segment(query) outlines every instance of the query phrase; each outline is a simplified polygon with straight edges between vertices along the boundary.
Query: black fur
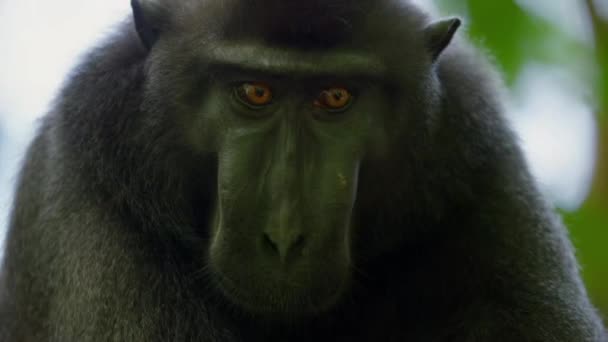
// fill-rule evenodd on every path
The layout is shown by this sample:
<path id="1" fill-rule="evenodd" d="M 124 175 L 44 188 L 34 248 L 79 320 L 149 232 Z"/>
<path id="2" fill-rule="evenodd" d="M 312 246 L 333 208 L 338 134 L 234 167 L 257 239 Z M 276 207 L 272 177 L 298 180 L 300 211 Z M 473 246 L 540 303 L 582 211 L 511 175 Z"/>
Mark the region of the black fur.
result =
<path id="1" fill-rule="evenodd" d="M 606 342 L 602 324 L 586 295 L 566 230 L 553 210 L 541 198 L 514 137 L 503 116 L 499 81 L 483 58 L 463 41 L 454 42 L 441 56 L 421 57 L 428 46 L 420 39 L 431 20 L 412 5 L 397 1 L 225 1 L 181 1 L 178 6 L 164 5 L 173 12 L 154 37 L 147 28 L 128 22 L 107 42 L 91 52 L 70 77 L 54 107 L 45 120 L 26 157 L 11 218 L 0 290 L 0 341 L 506 341 Z M 383 113 L 379 131 L 386 132 L 385 142 L 361 167 L 354 221 L 353 241 L 355 276 L 346 298 L 330 311 L 305 320 L 273 320 L 257 317 L 226 304 L 200 260 L 204 260 L 217 187 L 217 155 L 201 151 L 184 138 L 184 128 L 195 124 L 190 114 L 210 81 L 205 65 L 194 64 L 182 53 L 196 54 L 218 39 L 260 37 L 269 44 L 319 50 L 351 46 L 378 53 L 390 68 L 384 84 L 393 112 Z"/>

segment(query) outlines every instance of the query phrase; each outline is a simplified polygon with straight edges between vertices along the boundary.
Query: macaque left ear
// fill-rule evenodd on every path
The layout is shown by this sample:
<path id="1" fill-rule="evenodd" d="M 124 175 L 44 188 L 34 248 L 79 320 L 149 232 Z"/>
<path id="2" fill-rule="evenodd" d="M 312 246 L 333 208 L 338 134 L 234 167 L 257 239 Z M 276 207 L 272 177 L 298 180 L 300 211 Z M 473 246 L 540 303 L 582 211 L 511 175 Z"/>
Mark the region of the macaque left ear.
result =
<path id="1" fill-rule="evenodd" d="M 461 25 L 461 20 L 457 18 L 451 18 L 438 21 L 432 23 L 424 29 L 424 33 L 428 50 L 431 55 L 433 62 L 435 62 L 447 46 L 449 45 L 458 29 Z"/>
<path id="2" fill-rule="evenodd" d="M 135 27 L 138 34 L 143 44 L 146 48 L 150 49 L 158 39 L 161 29 L 164 14 L 162 6 L 158 0 L 131 0 L 131 4 Z"/>

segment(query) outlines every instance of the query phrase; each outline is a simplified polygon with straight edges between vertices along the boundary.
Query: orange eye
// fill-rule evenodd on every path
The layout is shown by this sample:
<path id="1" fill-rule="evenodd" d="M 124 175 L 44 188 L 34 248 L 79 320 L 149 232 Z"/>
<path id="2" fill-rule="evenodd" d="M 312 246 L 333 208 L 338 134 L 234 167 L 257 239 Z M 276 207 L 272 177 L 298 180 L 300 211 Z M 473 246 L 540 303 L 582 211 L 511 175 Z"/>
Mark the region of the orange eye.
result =
<path id="1" fill-rule="evenodd" d="M 330 88 L 321 92 L 318 98 L 315 100 L 314 105 L 317 107 L 326 109 L 332 111 L 338 111 L 346 109 L 351 102 L 353 97 L 351 93 L 347 89 L 339 87 Z"/>
<path id="2" fill-rule="evenodd" d="M 242 84 L 236 88 L 236 93 L 240 100 L 241 100 L 247 104 L 258 107 L 267 105 L 271 103 L 272 99 L 272 91 L 268 85 L 262 83 L 254 82 L 252 83 L 246 83 Z"/>

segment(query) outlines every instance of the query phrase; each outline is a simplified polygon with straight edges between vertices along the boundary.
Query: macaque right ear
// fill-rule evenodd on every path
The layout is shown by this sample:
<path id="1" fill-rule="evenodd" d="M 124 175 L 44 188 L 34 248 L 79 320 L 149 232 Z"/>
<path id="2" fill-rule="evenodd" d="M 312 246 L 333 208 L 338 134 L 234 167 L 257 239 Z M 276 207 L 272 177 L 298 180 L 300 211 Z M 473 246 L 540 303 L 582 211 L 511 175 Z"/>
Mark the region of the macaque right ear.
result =
<path id="1" fill-rule="evenodd" d="M 425 28 L 424 32 L 427 48 L 432 58 L 433 62 L 436 61 L 441 54 L 450 43 L 461 24 L 461 20 L 457 18 L 450 18 L 431 23 L 430 25 Z"/>
<path id="2" fill-rule="evenodd" d="M 146 48 L 150 49 L 158 39 L 161 31 L 162 23 L 164 19 L 165 12 L 160 0 L 131 0 L 131 4 L 135 27 L 138 34 L 143 44 Z"/>

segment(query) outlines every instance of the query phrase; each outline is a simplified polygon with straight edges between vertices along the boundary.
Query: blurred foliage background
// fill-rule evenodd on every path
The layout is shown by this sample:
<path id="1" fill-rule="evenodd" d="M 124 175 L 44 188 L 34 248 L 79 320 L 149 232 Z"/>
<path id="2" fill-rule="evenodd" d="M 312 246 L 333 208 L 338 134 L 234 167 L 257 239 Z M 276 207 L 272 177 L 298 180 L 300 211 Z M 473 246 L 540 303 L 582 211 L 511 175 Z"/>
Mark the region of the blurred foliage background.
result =
<path id="1" fill-rule="evenodd" d="M 539 7 L 541 3 L 556 7 L 565 6 L 569 0 L 531 1 L 499 0 L 436 0 L 442 13 L 462 15 L 466 20 L 468 32 L 473 42 L 487 50 L 502 71 L 509 87 L 513 89 L 527 65 L 542 63 L 567 72 L 582 88 L 579 94 L 595 115 L 596 132 L 593 175 L 583 201 L 574 207 L 562 208 L 564 219 L 568 226 L 582 266 L 582 273 L 593 301 L 607 319 L 608 315 L 608 0 L 574 0 L 572 4 L 580 11 L 563 17 L 551 17 L 550 11 Z M 581 21 L 582 34 L 572 33 L 568 28 L 569 21 Z M 562 138 L 554 135 L 553 140 Z"/>

